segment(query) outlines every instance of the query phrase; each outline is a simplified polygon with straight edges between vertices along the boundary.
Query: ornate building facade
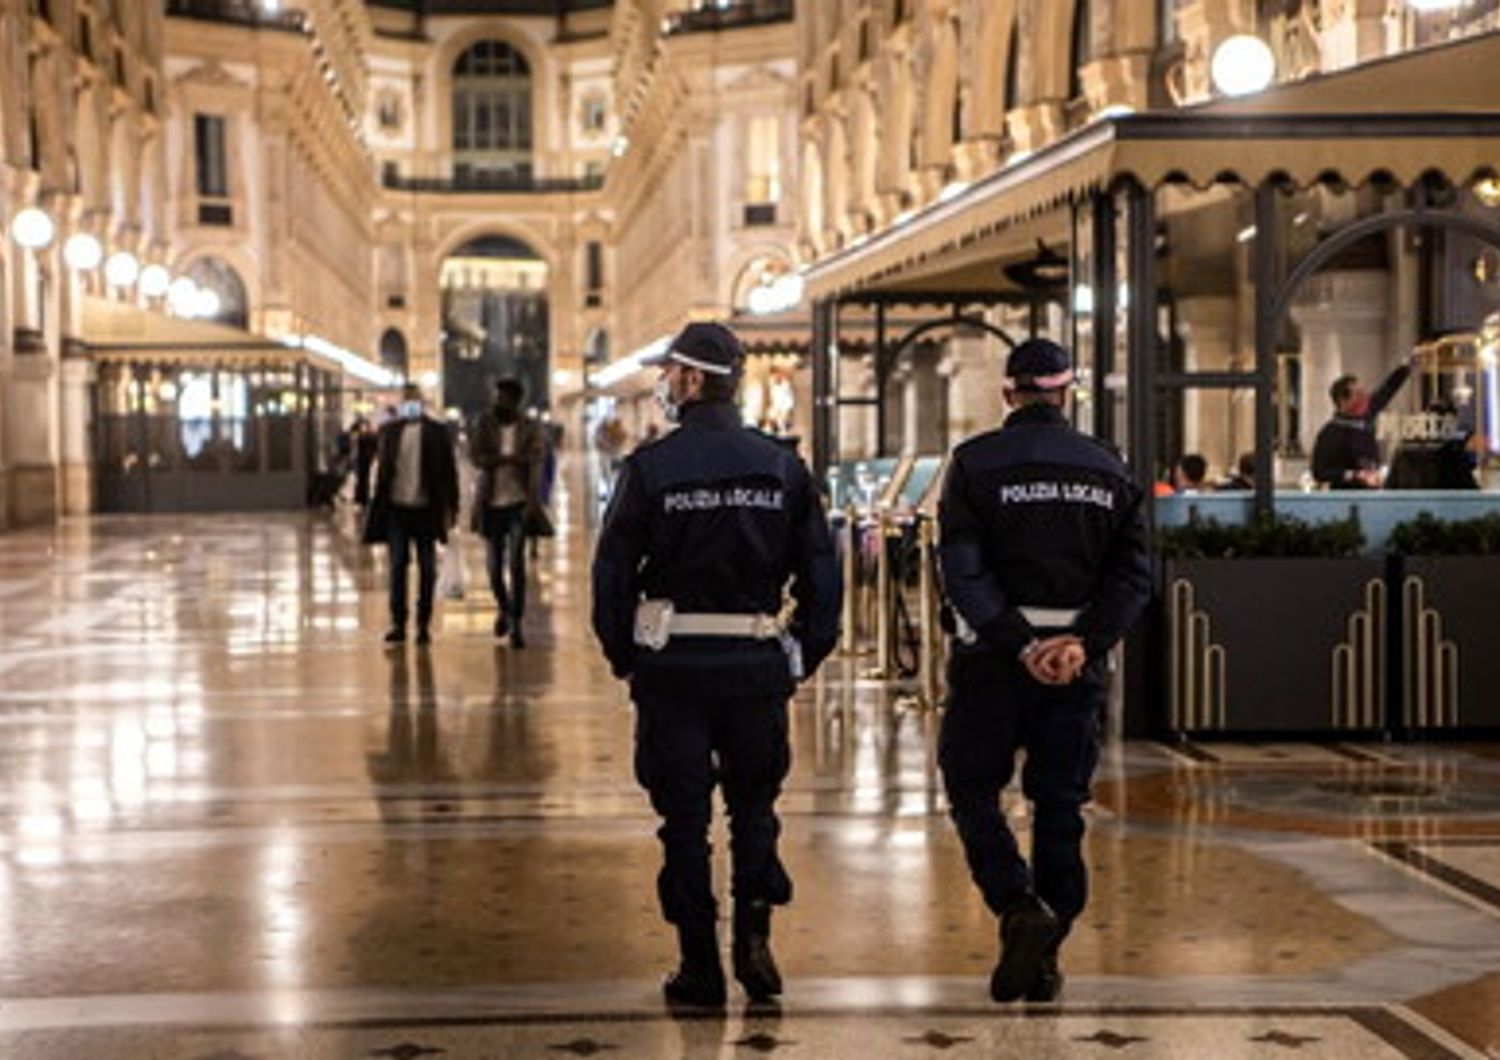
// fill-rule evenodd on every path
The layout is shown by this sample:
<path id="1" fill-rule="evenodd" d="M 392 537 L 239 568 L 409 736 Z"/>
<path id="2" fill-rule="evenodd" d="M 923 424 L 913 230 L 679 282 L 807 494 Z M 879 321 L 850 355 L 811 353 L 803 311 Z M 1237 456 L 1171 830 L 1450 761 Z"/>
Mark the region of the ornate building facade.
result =
<path id="1" fill-rule="evenodd" d="M 98 350 L 144 333 L 162 350 L 312 349 L 345 378 L 329 416 L 351 414 L 399 376 L 422 381 L 446 408 L 471 412 L 498 374 L 525 378 L 533 404 L 572 417 L 585 393 L 636 400 L 649 380 L 638 359 L 692 318 L 733 318 L 755 354 L 746 406 L 758 423 L 806 436 L 814 406 L 805 279 L 818 299 L 876 292 L 917 258 L 901 249 L 945 216 L 962 220 L 980 188 L 1027 181 L 1035 164 L 1123 116 L 1273 112 L 1280 91 L 1495 28 L 1494 4 L 1466 3 L 1432 13 L 1400 0 L 920 0 L 575 0 L 0 0 L 0 523 L 18 526 L 96 507 Z M 1319 394 L 1334 369 L 1372 375 L 1421 336 L 1494 301 L 1485 278 L 1412 292 L 1424 248 L 1394 238 L 1346 260 L 1298 297 L 1282 353 L 1281 449 L 1294 461 L 1321 414 Z M 1235 373 L 1251 361 L 1253 207 L 1246 195 L 1212 182 L 1164 185 L 1157 194 L 1166 340 L 1180 372 Z M 935 450 L 999 417 L 993 374 L 1002 348 L 980 328 L 928 334 L 888 370 L 871 357 L 873 325 L 841 348 L 846 391 L 879 386 L 899 416 L 852 408 L 840 427 L 846 454 Z M 968 293 L 989 292 L 983 322 L 1000 329 L 1038 328 L 1075 342 L 1093 303 L 1122 312 L 1130 295 L 1046 284 L 1045 298 L 1013 297 L 1061 261 L 1076 282 L 1091 234 L 1040 200 L 1003 249 L 962 237 L 922 267 Z M 1171 448 L 1203 451 L 1220 470 L 1249 446 L 1252 396 L 1228 386 L 1186 396 L 1169 429 Z M 1308 238 L 1381 209 L 1393 195 L 1366 167 L 1349 186 L 1300 187 L 1295 214 Z M 1273 57 L 1270 91 L 1235 102 L 1215 86 L 1214 59 L 1233 36 L 1257 38 Z M 1441 252 L 1454 264 L 1471 251 L 1456 241 Z"/>
<path id="2" fill-rule="evenodd" d="M 781 299 L 797 264 L 796 59 L 789 0 L 734 3 L 471 0 L 170 0 L 142 5 L 86 0 L 6 0 L 0 7 L 0 75 L 5 76 L 0 261 L 0 520 L 17 525 L 95 509 L 100 493 L 90 468 L 130 424 L 95 419 L 94 409 L 158 418 L 238 351 L 271 357 L 278 348 L 317 351 L 319 368 L 342 373 L 343 402 L 289 395 L 262 403 L 262 377 L 212 382 L 213 400 L 192 415 L 222 420 L 231 393 L 237 445 L 255 433 L 254 415 L 302 407 L 331 418 L 367 407 L 399 376 L 422 382 L 442 407 L 467 414 L 483 403 L 495 376 L 524 378 L 534 406 L 569 416 L 592 381 L 586 374 L 699 318 L 761 307 L 777 280 Z M 760 363 L 761 406 L 787 411 L 791 359 L 788 354 Z M 113 453 L 114 470 L 199 459 L 192 453 Z M 55 231 L 30 247 L 13 223 L 25 207 L 38 208 Z M 806 327 L 784 319 L 761 338 L 762 352 L 793 346 Z M 65 260 L 63 248 L 77 231 L 95 236 L 94 257 Z M 139 357 L 100 380 L 97 357 L 130 347 Z"/>
<path id="3" fill-rule="evenodd" d="M 619 283 L 613 346 L 626 357 L 666 340 L 689 319 L 734 319 L 752 353 L 745 407 L 750 419 L 789 433 L 799 430 L 794 384 L 798 346 L 805 346 L 805 321 L 777 317 L 772 291 L 794 279 L 797 265 L 796 63 L 792 6 L 788 3 L 697 5 L 701 11 L 660 0 L 630 0 L 617 4 L 611 34 L 621 131 L 606 187 L 613 220 L 613 257 L 628 282 Z M 617 390 L 639 394 L 650 377 L 607 372 Z"/>
<path id="4" fill-rule="evenodd" d="M 798 6 L 801 184 L 799 256 L 814 294 L 854 302 L 904 286 L 905 300 L 925 283 L 936 305 L 947 295 L 994 295 L 983 319 L 1015 335 L 1035 326 L 1070 344 L 1094 333 L 1089 317 L 1100 298 L 1079 279 L 1094 249 L 1065 204 L 1087 198 L 1082 185 L 1053 197 L 1055 166 L 1031 160 L 1084 151 L 1089 131 L 1133 115 L 1273 114 L 1301 106 L 1292 91 L 1337 93 L 1352 72 L 1369 68 L 1366 88 L 1379 86 L 1387 68 L 1391 86 L 1402 81 L 1400 56 L 1492 33 L 1497 28 L 1495 4 L 1317 0 L 831 0 Z M 1227 384 L 1254 364 L 1253 196 L 1210 173 L 1199 182 L 1170 179 L 1154 192 L 1163 302 L 1162 340 L 1170 350 L 1169 373 L 1219 373 L 1223 386 L 1186 393 L 1167 418 L 1164 458 L 1201 451 L 1220 475 L 1256 442 L 1254 394 Z M 1277 441 L 1283 479 L 1294 480 L 1328 407 L 1327 384 L 1343 371 L 1374 382 L 1422 337 L 1447 328 L 1474 326 L 1500 299 L 1470 283 L 1472 249 L 1449 244 L 1444 305 L 1417 313 L 1419 257 L 1413 241 L 1393 235 L 1342 261 L 1299 295 L 1280 345 Z M 839 357 L 845 387 L 907 408 L 904 428 L 882 440 L 857 407 L 829 427 L 846 459 L 892 450 L 929 451 L 998 421 L 1003 413 L 995 380 L 1004 346 L 971 327 L 912 350 L 888 374 L 868 355 Z M 1346 184 L 1312 175 L 1297 190 L 1292 249 L 1303 249 L 1341 224 L 1380 212 L 1392 203 L 1405 162 L 1366 158 L 1349 166 Z M 1028 199 L 1007 221 L 1013 244 L 956 236 L 942 255 L 915 250 L 939 222 L 960 233 L 968 210 L 975 230 L 990 222 L 977 197 Z M 1242 74 L 1243 63 L 1222 47 L 1233 38 L 1248 45 L 1267 73 L 1241 101 L 1215 78 Z M 1378 104 L 1352 96 L 1325 105 L 1330 111 L 1357 112 Z M 1449 101 L 1435 88 L 1438 110 L 1466 108 L 1456 81 Z M 1028 284 L 1055 264 L 1074 280 Z M 1123 317 L 1131 292 L 1121 287 L 1107 305 Z M 1494 207 L 1471 192 L 1463 208 L 1483 214 Z M 946 421 L 946 437 L 935 438 L 920 425 Z M 1253 171 L 1256 147 L 1246 144 L 1246 169 Z"/>
<path id="5" fill-rule="evenodd" d="M 102 264 L 102 250 L 129 252 L 148 262 L 166 259 L 171 228 L 166 161 L 167 92 L 164 57 L 164 21 L 157 5 L 103 0 L 5 0 L 0 3 L 0 449 L 0 527 L 52 519 L 60 512 L 90 510 L 90 369 L 83 342 L 84 299 L 91 288 L 88 272 L 72 263 Z"/>

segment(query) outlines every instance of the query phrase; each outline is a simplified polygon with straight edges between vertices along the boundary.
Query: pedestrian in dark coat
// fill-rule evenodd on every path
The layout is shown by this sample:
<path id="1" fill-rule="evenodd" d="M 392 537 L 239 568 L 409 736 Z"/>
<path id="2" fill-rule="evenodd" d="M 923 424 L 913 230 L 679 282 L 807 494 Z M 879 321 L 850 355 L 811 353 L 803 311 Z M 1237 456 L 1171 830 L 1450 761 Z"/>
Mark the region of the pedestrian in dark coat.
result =
<path id="1" fill-rule="evenodd" d="M 429 644 L 436 582 L 436 544 L 447 541 L 447 533 L 455 524 L 459 506 L 459 491 L 453 439 L 447 426 L 425 414 L 420 389 L 409 385 L 405 391 L 399 417 L 381 429 L 378 445 L 378 468 L 364 535 L 365 543 L 385 542 L 389 551 L 390 580 L 389 587 L 391 626 L 385 637 L 387 644 L 401 644 L 407 637 L 407 570 L 413 550 L 418 561 L 417 644 Z"/>

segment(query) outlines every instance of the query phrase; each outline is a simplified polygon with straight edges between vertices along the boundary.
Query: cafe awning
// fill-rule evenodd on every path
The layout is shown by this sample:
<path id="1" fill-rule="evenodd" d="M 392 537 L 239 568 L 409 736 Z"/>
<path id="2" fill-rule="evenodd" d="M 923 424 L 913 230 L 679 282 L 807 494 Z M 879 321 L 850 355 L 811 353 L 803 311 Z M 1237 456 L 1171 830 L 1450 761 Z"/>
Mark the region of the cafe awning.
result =
<path id="1" fill-rule="evenodd" d="M 271 338 L 220 323 L 181 318 L 96 296 L 86 296 L 83 309 L 84 345 L 94 360 L 127 359 L 144 363 L 216 363 L 224 361 L 246 363 L 301 363 L 342 376 L 355 385 L 388 387 L 400 385 L 401 380 L 391 369 L 313 335 L 294 335 L 283 338 Z"/>
<path id="2" fill-rule="evenodd" d="M 808 296 L 819 299 L 873 290 L 961 289 L 965 282 L 993 285 L 993 263 L 1021 253 L 1048 229 L 1065 234 L 1059 208 L 1128 178 L 1148 187 L 1180 182 L 1202 188 L 1225 181 L 1254 186 L 1273 178 L 1301 187 L 1331 180 L 1357 186 L 1378 175 L 1407 185 L 1434 171 L 1457 184 L 1500 171 L 1500 35 L 1492 34 L 1282 86 L 1246 99 L 1099 120 L 895 226 L 820 261 L 806 276 Z"/>
<path id="3" fill-rule="evenodd" d="M 208 321 L 186 319 L 143 309 L 131 304 L 95 296 L 86 296 L 83 308 L 83 334 L 85 344 L 94 355 L 149 350 L 166 355 L 176 352 L 200 355 L 215 351 L 229 353 L 253 350 L 296 352 L 273 340 L 233 327 Z"/>

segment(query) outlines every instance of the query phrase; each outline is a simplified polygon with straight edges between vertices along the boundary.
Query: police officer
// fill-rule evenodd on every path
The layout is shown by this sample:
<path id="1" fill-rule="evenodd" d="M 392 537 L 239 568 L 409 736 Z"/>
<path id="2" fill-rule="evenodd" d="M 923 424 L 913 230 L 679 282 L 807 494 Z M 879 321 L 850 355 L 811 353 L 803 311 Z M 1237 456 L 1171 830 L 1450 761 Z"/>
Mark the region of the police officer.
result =
<path id="1" fill-rule="evenodd" d="M 773 807 L 789 767 L 787 704 L 796 680 L 811 673 L 836 644 L 841 588 L 831 536 L 813 478 L 795 453 L 742 423 L 734 401 L 742 374 L 743 352 L 737 338 L 721 324 L 694 323 L 678 335 L 663 359 L 657 394 L 678 429 L 639 448 L 624 462 L 602 527 L 593 569 L 593 626 L 616 676 L 628 680 L 637 710 L 636 773 L 660 816 L 664 863 L 657 882 L 661 908 L 678 933 L 682 962 L 663 987 L 669 1003 L 722 1006 L 727 998 L 717 939 L 717 910 L 711 884 L 709 834 L 713 785 L 721 783 L 729 814 L 734 906 L 733 971 L 752 1000 L 779 995 L 782 983 L 769 947 L 771 908 L 790 901 L 793 887 L 776 851 L 779 824 Z M 789 583 L 794 607 L 783 626 L 783 592 Z"/>
<path id="2" fill-rule="evenodd" d="M 1054 1000 L 1062 986 L 1057 951 L 1087 899 L 1081 808 L 1089 800 L 1105 701 L 1104 657 L 1139 615 L 1149 595 L 1149 566 L 1140 509 L 1142 498 L 1118 457 L 1103 444 L 1072 429 L 1064 416 L 1065 394 L 1073 379 L 1067 351 L 1051 341 L 1033 338 L 1014 348 L 1007 362 L 1005 396 L 1013 410 L 1002 428 L 968 439 L 954 451 L 939 508 L 941 570 L 955 630 L 949 677 L 951 693 L 940 736 L 939 759 L 952 812 L 974 879 L 990 909 L 1000 918 L 1001 956 L 989 984 L 995 1001 Z M 1024 748 L 1023 794 L 1034 804 L 1032 858 L 1029 866 L 999 807 L 1000 793 L 1013 777 L 1016 753 Z"/>

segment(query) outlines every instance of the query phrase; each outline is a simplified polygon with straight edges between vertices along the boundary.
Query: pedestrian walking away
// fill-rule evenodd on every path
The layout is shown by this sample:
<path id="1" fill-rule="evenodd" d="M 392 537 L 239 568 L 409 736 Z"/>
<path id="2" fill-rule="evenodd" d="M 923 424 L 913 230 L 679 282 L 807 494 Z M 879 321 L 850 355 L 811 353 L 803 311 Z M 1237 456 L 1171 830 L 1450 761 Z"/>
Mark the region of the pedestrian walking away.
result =
<path id="1" fill-rule="evenodd" d="M 939 761 L 951 809 L 973 879 L 1000 922 L 1000 958 L 990 979 L 995 1001 L 1053 1000 L 1062 988 L 1059 949 L 1087 901 L 1083 808 L 1089 799 L 1106 701 L 1106 656 L 1138 617 L 1150 592 L 1148 555 L 1141 515 L 1142 496 L 1113 450 L 1070 427 L 1063 410 L 1074 377 L 1066 350 L 1047 340 L 1031 339 L 1014 348 L 1006 365 L 1005 398 L 1014 409 L 1001 428 L 969 439 L 953 452 L 939 506 L 940 562 L 953 639 L 949 676 L 950 698 L 939 737 Z M 1013 777 L 1017 752 L 1026 751 L 1021 789 L 1033 805 L 1031 858 L 1028 864 L 1000 808 L 1000 794 Z"/>
<path id="2" fill-rule="evenodd" d="M 708 844 L 713 787 L 719 783 L 728 809 L 732 871 L 734 975 L 753 1000 L 779 995 L 783 984 L 770 948 L 771 911 L 792 899 L 792 883 L 778 855 L 777 799 L 790 764 L 787 705 L 796 682 L 812 673 L 837 642 L 841 587 L 829 526 L 811 474 L 793 452 L 741 424 L 735 398 L 743 372 L 743 350 L 733 333 L 718 324 L 694 323 L 678 335 L 663 359 L 657 394 L 676 429 L 625 458 L 603 523 L 593 568 L 593 624 L 615 676 L 628 680 L 637 715 L 636 774 L 660 817 L 664 862 L 658 878 L 659 905 L 678 935 L 680 962 L 663 987 L 669 1004 L 722 1006 L 726 999 Z M 790 618 L 783 624 L 783 596 L 790 585 Z"/>

